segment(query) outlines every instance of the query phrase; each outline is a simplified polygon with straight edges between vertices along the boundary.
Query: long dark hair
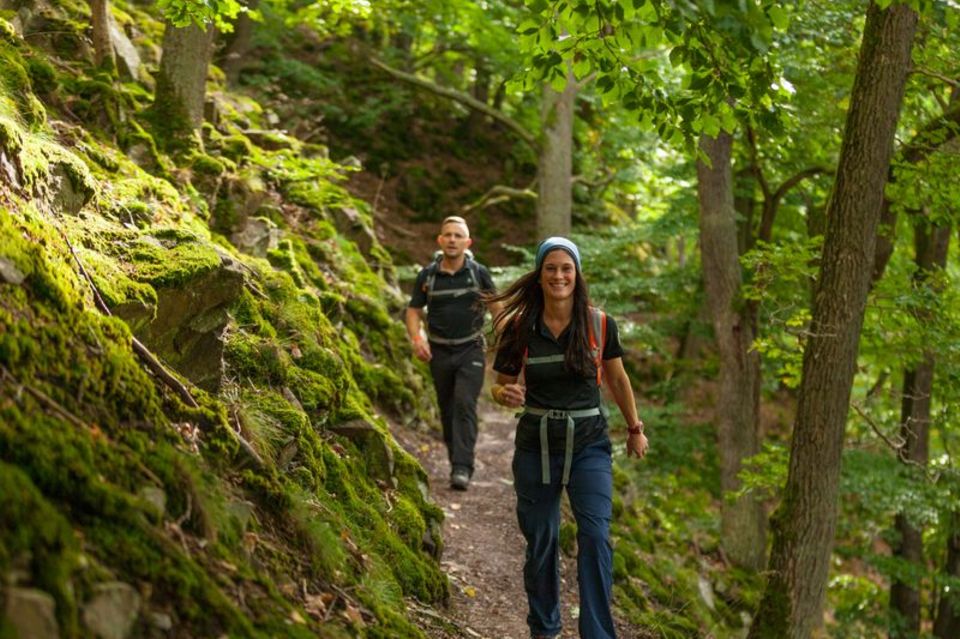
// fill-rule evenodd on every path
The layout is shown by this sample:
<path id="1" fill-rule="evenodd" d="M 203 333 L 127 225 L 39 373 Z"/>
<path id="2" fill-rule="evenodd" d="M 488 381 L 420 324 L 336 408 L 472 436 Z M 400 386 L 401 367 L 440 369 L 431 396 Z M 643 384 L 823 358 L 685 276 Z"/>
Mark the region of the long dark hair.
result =
<path id="1" fill-rule="evenodd" d="M 494 332 L 492 350 L 504 354 L 507 361 L 521 363 L 526 352 L 530 338 L 544 312 L 544 295 L 540 281 L 542 267 L 538 270 L 530 271 L 522 276 L 502 293 L 485 296 L 484 302 L 503 302 L 503 311 L 493 318 Z M 596 372 L 589 343 L 590 303 L 587 285 L 579 269 L 576 274 L 573 309 L 570 328 L 571 334 L 565 353 L 565 363 L 567 370 L 583 376 L 594 376 Z"/>

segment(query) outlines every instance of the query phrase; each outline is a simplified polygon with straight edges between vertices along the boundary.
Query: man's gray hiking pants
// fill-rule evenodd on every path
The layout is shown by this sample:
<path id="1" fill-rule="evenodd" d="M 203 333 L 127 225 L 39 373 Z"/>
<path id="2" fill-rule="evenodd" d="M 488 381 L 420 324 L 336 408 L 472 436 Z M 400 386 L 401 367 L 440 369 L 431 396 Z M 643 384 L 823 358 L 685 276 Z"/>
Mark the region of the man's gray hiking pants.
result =
<path id="1" fill-rule="evenodd" d="M 474 452 L 478 430 L 477 401 L 483 384 L 485 367 L 484 348 L 480 340 L 461 345 L 442 345 L 431 342 L 432 357 L 430 366 L 439 405 L 444 438 L 452 471 L 463 468 L 472 476 L 474 468 Z"/>

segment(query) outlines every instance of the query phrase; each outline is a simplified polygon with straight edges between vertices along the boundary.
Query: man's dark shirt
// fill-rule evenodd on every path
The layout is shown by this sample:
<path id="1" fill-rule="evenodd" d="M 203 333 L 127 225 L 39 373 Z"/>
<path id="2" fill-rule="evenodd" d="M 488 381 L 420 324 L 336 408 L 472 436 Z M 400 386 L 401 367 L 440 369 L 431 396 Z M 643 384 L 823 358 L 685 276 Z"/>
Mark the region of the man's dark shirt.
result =
<path id="1" fill-rule="evenodd" d="M 459 295 L 441 295 L 432 297 L 428 303 L 426 287 L 430 265 L 421 270 L 417 277 L 409 304 L 410 308 L 422 308 L 428 305 L 427 321 L 428 335 L 446 339 L 458 339 L 467 337 L 480 331 L 483 327 L 485 308 L 480 299 L 477 291 L 469 291 Z M 465 259 L 463 267 L 453 274 L 443 272 L 437 264 L 433 288 L 434 293 L 450 290 L 471 288 L 473 274 Z M 476 287 L 479 291 L 494 292 L 495 288 L 491 275 L 484 265 L 477 264 L 479 277 Z"/>
<path id="2" fill-rule="evenodd" d="M 565 410 L 587 409 L 600 406 L 601 396 L 595 374 L 580 376 L 567 370 L 564 361 L 527 366 L 523 371 L 526 390 L 526 405 L 532 407 Z M 563 354 L 570 339 L 569 325 L 558 338 L 554 338 L 540 318 L 530 338 L 527 358 Z M 577 450 L 604 437 L 606 430 L 606 418 L 602 415 L 576 419 L 575 446 Z M 519 421 L 515 444 L 522 449 L 539 450 L 539 416 L 525 415 Z M 605 361 L 624 356 L 624 352 L 619 340 L 618 328 L 612 317 L 606 316 L 606 336 L 602 356 Z M 559 453 L 564 451 L 566 421 L 550 419 L 548 426 L 551 452 Z M 504 355 L 498 351 L 494 364 L 494 371 L 510 376 L 520 375 L 522 363 L 518 361 L 507 361 Z"/>

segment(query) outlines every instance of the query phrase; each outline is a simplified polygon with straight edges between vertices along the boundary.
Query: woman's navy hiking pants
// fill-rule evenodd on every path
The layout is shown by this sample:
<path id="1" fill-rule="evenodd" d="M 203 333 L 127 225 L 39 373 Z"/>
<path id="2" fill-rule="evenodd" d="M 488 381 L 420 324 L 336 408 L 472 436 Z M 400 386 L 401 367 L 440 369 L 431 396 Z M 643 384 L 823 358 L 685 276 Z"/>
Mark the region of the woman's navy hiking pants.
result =
<path id="1" fill-rule="evenodd" d="M 577 569 L 580 599 L 579 636 L 583 639 L 615 639 L 615 633 L 611 611 L 612 571 L 612 547 L 608 538 L 612 513 L 612 465 L 610 440 L 605 438 L 574 453 L 567 491 L 577 525 Z M 527 542 L 526 556 L 523 575 L 529 608 L 527 620 L 532 636 L 555 637 L 561 632 L 559 559 L 559 537 L 562 469 L 564 460 L 562 453 L 550 455 L 550 484 L 542 484 L 540 451 L 516 449 L 513 462 L 514 485 L 517 496 L 517 514 L 520 528 Z"/>

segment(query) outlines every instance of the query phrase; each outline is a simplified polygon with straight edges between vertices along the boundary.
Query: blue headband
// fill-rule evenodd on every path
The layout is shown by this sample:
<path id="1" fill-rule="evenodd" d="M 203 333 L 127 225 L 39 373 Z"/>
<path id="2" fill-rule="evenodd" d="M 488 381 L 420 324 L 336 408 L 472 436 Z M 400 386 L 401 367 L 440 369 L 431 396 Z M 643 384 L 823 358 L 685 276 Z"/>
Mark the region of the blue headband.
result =
<path id="1" fill-rule="evenodd" d="M 535 270 L 540 271 L 545 257 L 551 251 L 557 249 L 561 249 L 568 253 L 573 259 L 578 272 L 582 272 L 581 262 L 578 247 L 571 241 L 563 237 L 555 236 L 543 240 L 538 247 L 536 257 Z"/>

